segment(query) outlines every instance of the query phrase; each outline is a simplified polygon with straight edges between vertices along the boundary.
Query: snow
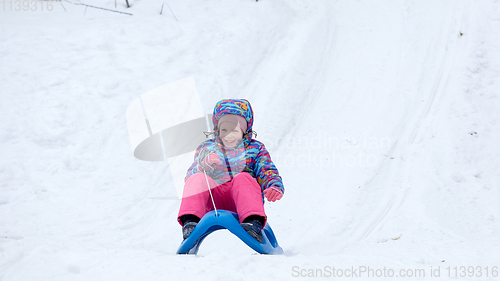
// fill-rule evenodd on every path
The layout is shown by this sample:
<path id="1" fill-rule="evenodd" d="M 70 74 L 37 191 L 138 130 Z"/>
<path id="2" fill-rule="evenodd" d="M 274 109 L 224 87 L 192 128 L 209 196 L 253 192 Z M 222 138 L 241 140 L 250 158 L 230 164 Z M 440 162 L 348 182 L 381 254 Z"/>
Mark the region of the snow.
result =
<path id="1" fill-rule="evenodd" d="M 491 0 L 397 1 L 268 1 L 134 0 L 128 10 L 123 2 L 86 0 L 87 4 L 134 14 L 130 16 L 61 2 L 53 2 L 53 11 L 10 11 L 8 1 L 0 12 L 0 78 L 2 101 L 0 105 L 0 280 L 286 280 L 327 276 L 333 267 L 344 272 L 351 268 L 394 269 L 394 279 L 435 280 L 495 280 L 493 268 L 500 270 L 500 197 L 499 102 L 500 76 L 500 2 Z M 210 113 L 218 100 L 225 98 L 246 98 L 253 104 L 257 139 L 265 143 L 284 179 L 286 191 L 282 200 L 264 206 L 285 256 L 260 256 L 227 231 L 219 231 L 206 238 L 197 256 L 174 255 L 182 238 L 176 215 L 180 204 L 166 162 L 143 162 L 132 157 L 125 115 L 126 107 L 140 95 L 164 84 L 194 76 L 205 113 Z M 426 275 L 403 278 L 399 270 L 423 269 Z M 474 267 L 474 274 L 462 277 L 459 266 Z M 365 273 L 356 279 L 386 279 Z M 440 278 L 430 274 L 440 268 Z"/>

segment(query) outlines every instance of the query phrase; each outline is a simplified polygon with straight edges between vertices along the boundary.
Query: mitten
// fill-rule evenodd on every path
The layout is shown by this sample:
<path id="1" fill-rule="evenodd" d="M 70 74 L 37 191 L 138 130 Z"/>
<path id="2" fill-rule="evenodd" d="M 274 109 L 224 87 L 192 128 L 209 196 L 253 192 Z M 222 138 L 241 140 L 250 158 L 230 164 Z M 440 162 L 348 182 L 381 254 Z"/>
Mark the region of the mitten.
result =
<path id="1" fill-rule="evenodd" d="M 263 191 L 268 201 L 273 202 L 274 202 L 281 199 L 283 195 L 283 193 L 279 188 L 279 187 L 272 185 L 274 186 L 272 186 L 268 188 Z"/>
<path id="2" fill-rule="evenodd" d="M 221 164 L 221 162 L 218 154 L 214 153 L 209 153 L 211 152 L 207 149 L 203 149 L 200 153 L 198 162 L 198 166 L 201 170 L 208 171 L 214 171 L 216 166 Z"/>

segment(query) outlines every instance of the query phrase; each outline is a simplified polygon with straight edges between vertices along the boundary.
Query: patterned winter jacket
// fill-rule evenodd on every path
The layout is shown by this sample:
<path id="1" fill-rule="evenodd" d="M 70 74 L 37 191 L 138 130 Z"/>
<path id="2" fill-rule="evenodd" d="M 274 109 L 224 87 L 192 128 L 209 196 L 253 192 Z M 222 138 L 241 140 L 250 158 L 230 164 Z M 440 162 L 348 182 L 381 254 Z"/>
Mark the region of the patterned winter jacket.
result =
<path id="1" fill-rule="evenodd" d="M 238 173 L 246 172 L 252 175 L 257 181 L 261 187 L 262 191 L 274 185 L 284 193 L 284 185 L 277 169 L 263 143 L 252 138 L 253 115 L 253 111 L 249 102 L 246 100 L 225 99 L 218 102 L 214 108 L 213 117 L 213 122 L 215 135 L 215 139 L 210 139 L 200 144 L 196 151 L 193 163 L 187 171 L 186 180 L 192 175 L 199 172 L 203 172 L 198 166 L 198 157 L 207 150 L 212 153 L 217 153 L 221 159 L 222 165 L 217 166 L 214 171 L 207 172 L 207 175 L 220 184 L 231 181 Z M 243 138 L 235 147 L 231 148 L 224 147 L 223 143 L 217 133 L 218 120 L 225 114 L 234 114 L 239 115 L 245 118 L 247 122 L 247 130 L 244 134 Z M 264 193 L 262 197 L 264 201 Z"/>

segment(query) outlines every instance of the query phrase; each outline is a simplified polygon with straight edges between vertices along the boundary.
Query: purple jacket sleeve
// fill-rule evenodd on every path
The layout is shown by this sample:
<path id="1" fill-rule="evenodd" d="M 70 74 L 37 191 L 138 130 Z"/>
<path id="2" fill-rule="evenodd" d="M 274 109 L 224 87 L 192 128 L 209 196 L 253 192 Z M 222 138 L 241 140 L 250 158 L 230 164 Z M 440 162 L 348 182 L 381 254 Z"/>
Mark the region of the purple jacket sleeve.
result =
<path id="1" fill-rule="evenodd" d="M 186 174 L 185 181 L 192 175 L 199 172 L 203 172 L 202 171 L 198 169 L 198 157 L 203 148 L 207 146 L 209 144 L 206 142 L 201 143 L 196 150 L 194 157 L 194 160 L 190 167 L 188 169 Z"/>
<path id="2" fill-rule="evenodd" d="M 263 191 L 264 190 L 274 185 L 280 189 L 284 193 L 284 186 L 280 175 L 275 165 L 271 159 L 270 155 L 266 148 L 265 148 L 264 144 L 260 143 L 259 151 L 256 157 L 255 162 L 254 171 L 257 180 Z"/>

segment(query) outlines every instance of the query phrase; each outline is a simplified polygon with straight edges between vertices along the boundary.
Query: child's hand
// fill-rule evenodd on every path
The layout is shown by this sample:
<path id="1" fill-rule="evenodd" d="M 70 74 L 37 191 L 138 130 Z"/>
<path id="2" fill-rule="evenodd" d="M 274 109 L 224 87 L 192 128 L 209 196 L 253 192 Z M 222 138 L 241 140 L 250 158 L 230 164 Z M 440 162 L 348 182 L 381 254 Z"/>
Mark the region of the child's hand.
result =
<path id="1" fill-rule="evenodd" d="M 217 165 L 221 165 L 221 161 L 219 155 L 215 153 L 210 153 L 206 158 L 207 163 L 210 165 L 216 164 Z"/>
<path id="2" fill-rule="evenodd" d="M 265 196 L 269 202 L 274 202 L 281 199 L 283 195 L 282 191 L 277 187 L 275 186 L 271 186 L 263 191 L 265 195 Z"/>
<path id="3" fill-rule="evenodd" d="M 214 171 L 217 165 L 221 165 L 221 161 L 218 154 L 214 153 L 208 153 L 208 151 L 203 151 L 204 154 L 206 154 L 206 156 L 201 158 L 201 161 L 199 161 L 199 167 L 205 171 Z"/>

